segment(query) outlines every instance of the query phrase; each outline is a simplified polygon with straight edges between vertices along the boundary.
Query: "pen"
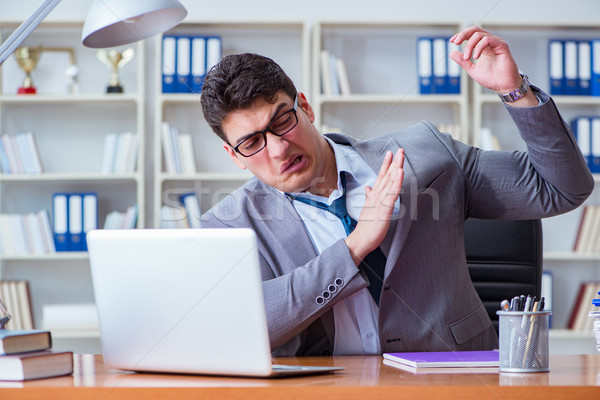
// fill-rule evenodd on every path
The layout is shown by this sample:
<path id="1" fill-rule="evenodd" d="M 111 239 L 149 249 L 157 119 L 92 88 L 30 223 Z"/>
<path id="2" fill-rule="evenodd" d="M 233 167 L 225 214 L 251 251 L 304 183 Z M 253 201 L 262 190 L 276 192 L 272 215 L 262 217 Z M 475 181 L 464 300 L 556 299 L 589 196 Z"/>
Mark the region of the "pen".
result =
<path id="1" fill-rule="evenodd" d="M 523 363 L 522 367 L 525 368 L 527 364 L 527 361 L 532 359 L 533 357 L 534 356 L 529 354 L 529 351 L 533 337 L 534 327 L 536 323 L 536 316 L 532 315 L 530 318 L 529 332 L 523 358 Z M 536 312 L 538 311 L 538 307 L 539 305 L 537 301 L 533 304 L 532 312 Z"/>
<path id="2" fill-rule="evenodd" d="M 501 309 L 504 311 L 508 311 L 510 306 L 508 300 L 502 300 L 501 305 Z"/>

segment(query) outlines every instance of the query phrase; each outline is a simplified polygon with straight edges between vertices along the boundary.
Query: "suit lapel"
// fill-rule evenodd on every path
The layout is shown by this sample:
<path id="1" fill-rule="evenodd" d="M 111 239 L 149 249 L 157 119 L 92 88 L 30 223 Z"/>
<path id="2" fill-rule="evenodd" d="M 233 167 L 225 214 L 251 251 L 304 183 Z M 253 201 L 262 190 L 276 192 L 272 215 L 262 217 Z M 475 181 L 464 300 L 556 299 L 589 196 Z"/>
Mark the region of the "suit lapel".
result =
<path id="1" fill-rule="evenodd" d="M 387 239 L 380 245 L 387 258 L 384 279 L 388 276 L 391 270 L 396 263 L 401 253 L 406 238 L 410 229 L 412 223 L 414 210 L 416 210 L 416 201 L 418 192 L 416 176 L 409 159 L 409 155 L 405 151 L 404 172 L 404 177 L 400 195 L 399 212 L 398 217 L 391 221 Z M 398 143 L 388 138 L 385 142 L 377 140 L 362 142 L 353 142 L 354 147 L 376 173 L 379 172 L 384 157 L 387 151 L 392 151 L 394 155 L 400 147 Z"/>

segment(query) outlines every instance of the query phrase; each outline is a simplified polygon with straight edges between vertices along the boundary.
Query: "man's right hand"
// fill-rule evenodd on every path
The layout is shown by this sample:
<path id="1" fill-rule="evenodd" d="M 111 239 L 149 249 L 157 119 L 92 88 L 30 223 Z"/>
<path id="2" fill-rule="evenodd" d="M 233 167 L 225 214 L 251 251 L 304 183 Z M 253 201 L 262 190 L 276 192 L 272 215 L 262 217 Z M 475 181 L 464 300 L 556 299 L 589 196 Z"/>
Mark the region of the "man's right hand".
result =
<path id="1" fill-rule="evenodd" d="M 403 167 L 404 159 L 404 149 L 399 149 L 394 158 L 391 152 L 387 152 L 377 178 L 372 187 L 365 186 L 366 199 L 356 227 L 352 233 L 345 240 L 347 245 L 357 266 L 367 255 L 381 244 L 388 230 L 396 201 L 399 197 L 404 175 Z"/>

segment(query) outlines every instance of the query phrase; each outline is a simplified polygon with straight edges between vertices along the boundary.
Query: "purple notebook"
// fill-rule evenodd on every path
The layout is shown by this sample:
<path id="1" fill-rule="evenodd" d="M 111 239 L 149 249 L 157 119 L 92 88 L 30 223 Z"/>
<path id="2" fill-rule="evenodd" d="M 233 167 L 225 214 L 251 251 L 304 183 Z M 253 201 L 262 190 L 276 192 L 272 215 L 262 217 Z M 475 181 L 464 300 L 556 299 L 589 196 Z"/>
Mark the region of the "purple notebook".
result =
<path id="1" fill-rule="evenodd" d="M 484 366 L 495 367 L 499 366 L 499 352 L 496 350 L 478 351 L 420 352 L 392 353 L 384 353 L 383 358 L 389 360 L 416 367 L 469 367 Z"/>

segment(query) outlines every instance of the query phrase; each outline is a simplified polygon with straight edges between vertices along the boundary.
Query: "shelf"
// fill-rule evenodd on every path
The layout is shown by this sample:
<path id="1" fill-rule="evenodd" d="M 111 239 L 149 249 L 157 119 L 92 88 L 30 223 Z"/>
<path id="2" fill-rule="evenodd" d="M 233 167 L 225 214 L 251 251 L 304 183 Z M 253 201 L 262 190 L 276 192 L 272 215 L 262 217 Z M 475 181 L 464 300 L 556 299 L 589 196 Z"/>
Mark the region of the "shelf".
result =
<path id="1" fill-rule="evenodd" d="M 86 260 L 90 259 L 87 252 L 54 252 L 56 253 L 36 254 L 18 254 L 10 255 L 0 254 L 0 261 L 55 261 Z"/>
<path id="2" fill-rule="evenodd" d="M 195 103 L 200 105 L 200 94 L 190 93 L 188 94 L 160 94 L 160 101 L 163 105 L 166 104 L 171 104 L 184 103 L 182 104 Z"/>
<path id="3" fill-rule="evenodd" d="M 558 106 L 563 105 L 581 105 L 600 106 L 600 96 L 555 96 L 551 96 Z M 482 104 L 491 104 L 504 105 L 496 94 L 484 93 L 486 94 L 481 94 L 479 99 Z"/>
<path id="4" fill-rule="evenodd" d="M 547 261 L 596 261 L 600 262 L 600 253 L 585 253 L 563 252 L 545 252 L 543 258 Z"/>
<path id="5" fill-rule="evenodd" d="M 71 95 L 67 94 L 55 95 L 48 95 L 40 94 L 38 95 L 4 95 L 0 96 L 0 104 L 5 105 L 10 105 L 12 104 L 21 106 L 32 105 L 49 104 L 54 105 L 58 104 L 69 105 L 85 103 L 90 104 L 101 104 L 106 103 L 110 104 L 135 103 L 139 100 L 140 96 L 136 94 L 101 94 Z"/>
<path id="6" fill-rule="evenodd" d="M 51 330 L 52 338 L 55 339 L 93 339 L 100 338 L 100 333 L 98 329 L 83 330 L 79 330 L 75 329 L 75 330 L 62 329 L 60 330 Z"/>
<path id="7" fill-rule="evenodd" d="M 190 175 L 186 174 L 182 174 L 164 173 L 160 174 L 159 179 L 163 181 L 245 181 L 251 178 L 253 176 L 249 173 L 221 173 L 217 172 L 213 173 L 209 172 L 205 172 L 203 173 L 192 174 Z"/>
<path id="8" fill-rule="evenodd" d="M 141 179 L 141 174 L 137 173 L 109 174 L 105 174 L 99 173 L 95 174 L 85 173 L 44 173 L 40 174 L 0 174 L 0 182 L 34 182 L 57 181 L 135 181 Z"/>
<path id="9" fill-rule="evenodd" d="M 575 331 L 568 329 L 550 329 L 549 334 L 550 338 L 559 339 L 579 339 L 594 340 L 594 333 L 590 332 L 581 332 Z"/>
<path id="10" fill-rule="evenodd" d="M 331 103 L 354 103 L 358 104 L 365 103 L 404 103 L 427 104 L 446 104 L 459 103 L 463 101 L 463 97 L 459 95 L 423 95 L 401 94 L 353 94 L 351 95 L 331 95 L 329 96 L 321 95 L 320 100 L 322 104 Z"/>

